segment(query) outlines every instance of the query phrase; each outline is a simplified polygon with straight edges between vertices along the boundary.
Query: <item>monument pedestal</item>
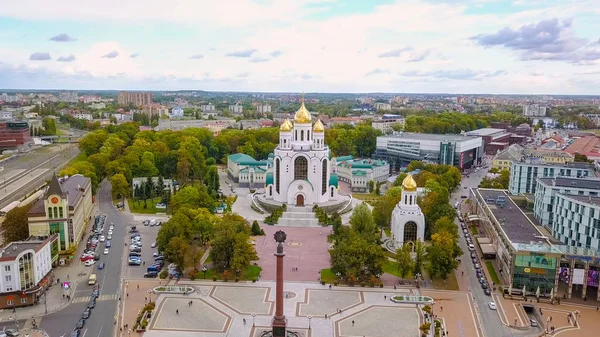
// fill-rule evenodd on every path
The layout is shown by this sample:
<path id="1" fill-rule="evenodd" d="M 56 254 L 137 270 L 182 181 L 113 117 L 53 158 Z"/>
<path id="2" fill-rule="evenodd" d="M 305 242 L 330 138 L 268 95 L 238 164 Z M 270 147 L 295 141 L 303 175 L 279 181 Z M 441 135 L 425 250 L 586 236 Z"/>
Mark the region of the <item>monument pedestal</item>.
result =
<path id="1" fill-rule="evenodd" d="M 272 323 L 272 327 L 273 337 L 287 337 L 287 331 L 286 333 L 287 324 L 287 320 L 285 317 L 282 319 L 273 318 Z"/>

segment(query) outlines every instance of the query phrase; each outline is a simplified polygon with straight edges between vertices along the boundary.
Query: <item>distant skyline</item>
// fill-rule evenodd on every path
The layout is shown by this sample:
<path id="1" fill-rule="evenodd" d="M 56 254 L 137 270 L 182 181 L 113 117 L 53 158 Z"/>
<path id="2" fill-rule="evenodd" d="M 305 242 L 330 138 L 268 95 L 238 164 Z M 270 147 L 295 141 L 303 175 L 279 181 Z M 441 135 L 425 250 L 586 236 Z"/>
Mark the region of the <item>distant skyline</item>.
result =
<path id="1" fill-rule="evenodd" d="M 600 1 L 596 0 L 331 0 L 232 0 L 225 1 L 179 0 L 176 5 L 160 0 L 107 0 L 100 2 L 88 0 L 61 0 L 60 6 L 44 0 L 21 0 L 0 5 L 0 88 L 17 89 L 122 90 L 183 90 L 277 92 L 376 92 L 492 94 L 600 94 Z"/>

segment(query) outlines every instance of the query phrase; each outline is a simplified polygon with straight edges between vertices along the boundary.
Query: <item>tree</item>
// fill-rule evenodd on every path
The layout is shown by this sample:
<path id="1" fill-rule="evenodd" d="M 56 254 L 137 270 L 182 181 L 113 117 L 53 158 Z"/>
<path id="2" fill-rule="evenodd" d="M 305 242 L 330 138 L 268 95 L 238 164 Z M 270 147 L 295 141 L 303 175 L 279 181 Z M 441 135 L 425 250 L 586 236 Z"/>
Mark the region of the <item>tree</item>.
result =
<path id="1" fill-rule="evenodd" d="M 211 166 L 208 171 L 205 178 L 205 183 L 208 189 L 208 193 L 215 196 L 218 192 L 220 188 L 219 176 L 218 174 L 217 167 L 215 166 Z"/>
<path id="2" fill-rule="evenodd" d="M 405 278 L 408 273 L 414 270 L 415 263 L 411 256 L 411 250 L 412 246 L 406 243 L 402 247 L 397 250 L 396 259 L 398 266 L 398 270 L 400 274 L 401 278 Z"/>
<path id="3" fill-rule="evenodd" d="M 375 234 L 376 228 L 373 218 L 372 212 L 365 203 L 362 203 L 354 209 L 349 221 L 352 228 L 355 231 L 359 234 L 369 242 L 374 242 L 376 238 Z"/>
<path id="4" fill-rule="evenodd" d="M 215 224 L 214 231 L 214 236 L 211 242 L 211 250 L 210 255 L 213 261 L 215 268 L 219 271 L 223 271 L 232 268 L 243 270 L 252 260 L 257 259 L 256 253 L 253 246 L 249 242 L 250 227 L 245 219 L 236 214 L 225 214 L 218 223 Z"/>
<path id="5" fill-rule="evenodd" d="M 113 198 L 120 198 L 124 199 L 129 196 L 130 188 L 128 183 L 124 175 L 122 174 L 115 174 L 117 175 L 113 175 L 110 179 L 112 190 Z"/>
<path id="6" fill-rule="evenodd" d="M 375 181 L 371 180 L 369 182 L 369 193 L 372 193 L 374 190 L 374 182 Z"/>
<path id="7" fill-rule="evenodd" d="M 42 120 L 42 126 L 44 129 L 43 135 L 56 135 L 57 131 L 56 126 L 56 122 L 54 118 L 50 117 L 47 117 Z"/>
<path id="8" fill-rule="evenodd" d="M 204 252 L 200 246 L 196 244 L 190 244 L 192 245 L 188 245 L 184 259 L 184 265 L 187 267 L 191 267 L 195 270 L 193 271 L 198 271 L 199 269 L 198 268 L 202 257 L 204 253 Z"/>
<path id="9" fill-rule="evenodd" d="M 254 220 L 252 224 L 251 231 L 252 235 L 254 236 L 265 235 L 264 231 L 261 229 L 258 223 L 258 221 Z"/>
<path id="10" fill-rule="evenodd" d="M 357 232 L 344 227 L 340 232 L 341 235 L 336 238 L 336 243 L 330 252 L 331 258 L 331 270 L 335 273 L 339 273 L 345 277 L 356 277 L 363 280 L 368 280 L 372 277 L 383 273 L 383 267 L 386 257 L 380 246 L 367 240 Z"/>
<path id="11" fill-rule="evenodd" d="M 397 205 L 401 198 L 402 189 L 399 187 L 393 187 L 388 189 L 384 196 L 380 200 L 375 206 L 373 210 L 373 217 L 376 224 L 379 228 L 389 227 L 391 220 L 392 213 L 395 206 Z"/>
<path id="12" fill-rule="evenodd" d="M 451 218 L 445 216 L 443 217 L 442 217 L 436 221 L 433 227 L 432 233 L 435 233 L 446 232 L 450 234 L 456 239 L 458 239 L 458 227 L 453 221 Z"/>
<path id="13" fill-rule="evenodd" d="M 25 240 L 29 236 L 28 217 L 28 212 L 31 206 L 27 205 L 22 207 L 17 207 L 13 209 L 7 213 L 2 226 L 2 235 L 6 243 L 17 241 Z"/>
<path id="14" fill-rule="evenodd" d="M 414 268 L 413 275 L 421 274 L 422 273 L 422 269 L 425 257 L 425 248 L 422 241 L 421 240 L 417 240 L 414 247 L 414 252 L 415 256 L 414 263 Z"/>
<path id="15" fill-rule="evenodd" d="M 166 258 L 176 264 L 180 271 L 183 271 L 185 267 L 186 255 L 189 248 L 189 244 L 184 238 L 176 236 L 171 239 L 168 243 L 163 251 Z"/>
<path id="16" fill-rule="evenodd" d="M 458 266 L 458 262 L 456 259 L 457 247 L 456 238 L 452 237 L 452 234 L 442 231 L 443 232 L 436 233 L 432 235 L 431 245 L 427 249 L 427 256 L 430 262 L 428 269 L 429 274 L 432 278 L 436 277 L 440 277 L 444 280 L 446 280 L 448 275 Z"/>
<path id="17" fill-rule="evenodd" d="M 577 162 L 586 162 L 591 163 L 592 161 L 588 159 L 589 158 L 585 155 L 579 153 L 575 153 L 574 156 L 574 161 Z"/>

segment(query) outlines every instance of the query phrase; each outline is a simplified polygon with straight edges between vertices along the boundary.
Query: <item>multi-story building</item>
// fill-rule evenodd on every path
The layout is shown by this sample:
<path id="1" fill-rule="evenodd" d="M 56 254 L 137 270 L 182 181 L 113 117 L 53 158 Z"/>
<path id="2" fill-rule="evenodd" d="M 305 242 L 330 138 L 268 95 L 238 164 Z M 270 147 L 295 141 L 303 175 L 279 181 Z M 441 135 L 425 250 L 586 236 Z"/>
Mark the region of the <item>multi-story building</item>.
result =
<path id="1" fill-rule="evenodd" d="M 143 107 L 142 112 L 150 117 L 155 115 L 160 117 L 169 115 L 169 108 L 166 106 L 160 104 L 154 103 L 153 104 L 145 105 Z"/>
<path id="2" fill-rule="evenodd" d="M 239 104 L 234 104 L 236 105 L 229 105 L 229 112 L 233 113 L 234 114 L 239 114 L 243 113 L 243 106 Z"/>
<path id="3" fill-rule="evenodd" d="M 483 155 L 483 141 L 481 137 L 475 137 L 460 135 L 447 135 L 412 133 L 403 132 L 395 135 L 383 136 L 377 137 L 377 143 L 376 158 L 386 160 L 397 169 L 407 166 L 410 161 L 417 160 L 440 164 L 454 165 L 461 170 L 470 168 L 474 165 L 481 163 L 481 159 Z"/>
<path id="4" fill-rule="evenodd" d="M 145 184 L 146 184 L 148 178 L 146 177 L 136 177 L 132 179 L 132 191 L 133 191 L 132 195 L 135 195 L 135 192 L 136 188 L 139 188 Z M 164 180 L 163 178 L 163 191 L 169 190 L 172 193 L 174 193 L 174 188 L 173 181 L 174 180 L 165 178 Z M 159 177 L 151 177 L 151 180 L 155 186 L 158 186 L 160 180 Z"/>
<path id="5" fill-rule="evenodd" d="M 176 107 L 172 108 L 170 116 L 172 118 L 179 118 L 184 116 L 184 109 L 180 107 Z"/>
<path id="6" fill-rule="evenodd" d="M 152 104 L 153 102 L 152 94 L 144 92 L 119 92 L 118 97 L 118 105 L 127 105 L 131 104 L 135 106 L 142 106 Z"/>
<path id="7" fill-rule="evenodd" d="M 586 118 L 590 120 L 597 128 L 600 127 L 600 114 L 585 114 L 581 115 L 581 116 Z M 0 100 L 2 100 L 1 97 Z"/>
<path id="8" fill-rule="evenodd" d="M 387 111 L 391 110 L 391 104 L 387 103 L 375 103 L 375 107 L 377 111 Z"/>
<path id="9" fill-rule="evenodd" d="M 394 125 L 398 125 L 403 129 L 405 125 L 405 119 L 401 116 L 395 115 L 393 115 L 398 117 L 394 118 L 385 118 L 384 114 L 384 118 L 373 120 L 372 125 L 372 127 L 381 131 L 382 133 L 387 134 L 392 132 L 393 131 L 393 127 Z"/>
<path id="10" fill-rule="evenodd" d="M 79 99 L 77 92 L 62 92 L 60 93 L 59 94 L 59 101 L 64 102 L 72 103 L 76 103 L 80 100 Z"/>
<path id="11" fill-rule="evenodd" d="M 0 309 L 14 309 L 14 308 L 34 305 L 53 283 L 52 266 L 58 256 L 58 235 L 55 234 L 40 241 L 32 236 L 29 240 L 13 242 L 2 248 L 0 254 Z"/>
<path id="12" fill-rule="evenodd" d="M 214 105 L 210 104 L 205 104 L 200 106 L 200 110 L 203 112 L 209 112 L 216 111 L 216 109 Z"/>
<path id="13" fill-rule="evenodd" d="M 14 102 L 18 101 L 19 99 L 20 98 L 16 95 L 9 95 L 5 93 L 2 93 L 0 96 L 0 101 L 7 103 Z"/>
<path id="14" fill-rule="evenodd" d="M 579 178 L 557 177 L 555 178 L 538 178 L 536 182 L 535 199 L 533 208 L 535 217 L 542 225 L 554 230 L 556 226 L 556 216 L 557 196 L 560 195 L 580 197 L 591 197 L 595 198 L 600 196 L 600 180 L 595 178 Z M 571 219 L 574 223 L 581 223 L 577 217 Z"/>
<path id="15" fill-rule="evenodd" d="M 91 214 L 93 206 L 92 199 L 91 179 L 78 174 L 73 176 L 59 179 L 54 174 L 50 181 L 49 185 L 43 197 L 38 200 L 30 209 L 28 215 L 28 226 L 30 235 L 40 237 L 48 237 L 54 234 L 59 234 L 59 241 L 58 239 L 59 250 L 65 250 L 72 246 L 77 246 L 85 234 L 85 229 Z"/>
<path id="16" fill-rule="evenodd" d="M 100 96 L 92 95 L 85 95 L 81 97 L 80 101 L 84 103 L 84 104 L 101 102 L 101 100 L 102 100 Z"/>
<path id="17" fill-rule="evenodd" d="M 532 104 L 528 105 L 523 105 L 523 115 L 526 116 L 546 116 L 546 113 L 547 107 L 543 106 L 541 106 L 538 104 Z"/>
<path id="18" fill-rule="evenodd" d="M 1 112 L 0 110 L 0 119 L 5 119 L 3 120 L 12 119 L 13 117 L 13 112 L 11 111 L 2 110 Z"/>
<path id="19" fill-rule="evenodd" d="M 374 183 L 385 182 L 389 176 L 390 168 L 389 164 L 385 161 L 381 160 L 367 159 L 356 159 L 351 156 L 344 156 L 342 157 L 336 157 L 331 159 L 331 168 L 332 172 L 337 174 L 339 180 L 346 182 L 350 185 L 352 191 L 361 192 L 369 192 L 369 184 L 372 180 Z"/>
<path id="20" fill-rule="evenodd" d="M 600 251 L 600 197 L 581 196 L 556 193 L 554 200 L 552 228 L 553 236 L 567 246 L 582 247 L 596 251 Z"/>
<path id="21" fill-rule="evenodd" d="M 594 164 L 579 162 L 570 162 L 563 164 L 546 164 L 536 158 L 526 158 L 526 159 L 511 162 L 509 186 L 509 192 L 514 195 L 535 193 L 536 189 L 536 178 L 573 177 L 578 178 L 595 177 Z"/>
<path id="22" fill-rule="evenodd" d="M 511 284 L 514 293 L 520 294 L 525 286 L 526 295 L 532 296 L 539 292 L 540 296 L 547 297 L 552 293 L 554 297 L 569 298 L 575 296 L 584 299 L 600 298 L 600 288 L 598 282 L 600 271 L 600 252 L 596 249 L 574 245 L 568 246 L 553 238 L 544 227 L 540 226 L 517 205 L 505 191 L 485 189 L 472 189 L 470 197 L 472 213 L 467 217 L 480 227 L 480 235 L 474 242 L 488 259 L 494 259 L 499 269 L 499 278 L 505 289 Z M 579 210 L 584 212 L 582 219 L 590 214 L 591 227 L 578 224 L 577 206 L 573 196 L 564 196 L 565 200 L 559 202 L 569 209 L 564 211 L 561 206 L 555 206 L 560 209 L 565 223 L 572 227 L 567 232 L 581 239 L 586 231 L 593 232 L 594 223 L 589 198 L 585 210 L 583 204 L 579 204 Z M 595 207 L 593 213 L 597 217 L 598 211 Z M 598 236 L 598 228 L 593 235 Z"/>
<path id="23" fill-rule="evenodd" d="M 18 121 L 14 120 L 12 121 L 0 121 L 0 149 L 6 149 L 18 147 L 31 141 L 29 125 L 26 121 Z"/>
<path id="24" fill-rule="evenodd" d="M 181 130 L 185 128 L 206 128 L 210 130 L 213 134 L 217 134 L 224 129 L 231 127 L 237 122 L 232 119 L 201 120 L 191 119 L 159 119 L 159 123 L 156 129 L 157 131 L 164 130 L 171 130 L 176 131 Z"/>
<path id="25" fill-rule="evenodd" d="M 77 113 L 73 113 L 72 116 L 77 119 L 84 119 L 89 121 L 93 121 L 93 115 L 89 113 L 75 112 Z"/>
<path id="26" fill-rule="evenodd" d="M 518 144 L 514 144 L 499 152 L 493 159 L 492 166 L 501 170 L 504 169 L 510 169 L 512 161 L 531 160 L 536 160 L 541 163 L 548 164 L 556 164 L 560 165 L 574 161 L 574 157 L 567 152 L 559 150 L 536 149 L 524 148 Z"/>
<path id="27" fill-rule="evenodd" d="M 256 108 L 258 113 L 270 113 L 271 111 L 271 106 L 269 105 L 257 105 Z"/>

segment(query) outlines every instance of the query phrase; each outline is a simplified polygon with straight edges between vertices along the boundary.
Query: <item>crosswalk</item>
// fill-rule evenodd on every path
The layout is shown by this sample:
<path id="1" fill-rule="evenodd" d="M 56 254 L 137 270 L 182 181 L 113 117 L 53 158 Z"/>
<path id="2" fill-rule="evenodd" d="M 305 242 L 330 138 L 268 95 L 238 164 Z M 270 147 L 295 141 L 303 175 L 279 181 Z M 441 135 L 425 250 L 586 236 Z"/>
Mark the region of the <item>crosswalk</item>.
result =
<path id="1" fill-rule="evenodd" d="M 118 298 L 117 294 L 112 294 L 110 295 L 101 295 L 97 298 L 97 302 L 98 301 L 117 300 Z M 91 298 L 91 296 L 83 296 L 81 297 L 77 297 L 73 299 L 73 303 L 77 303 L 88 302 Z"/>

